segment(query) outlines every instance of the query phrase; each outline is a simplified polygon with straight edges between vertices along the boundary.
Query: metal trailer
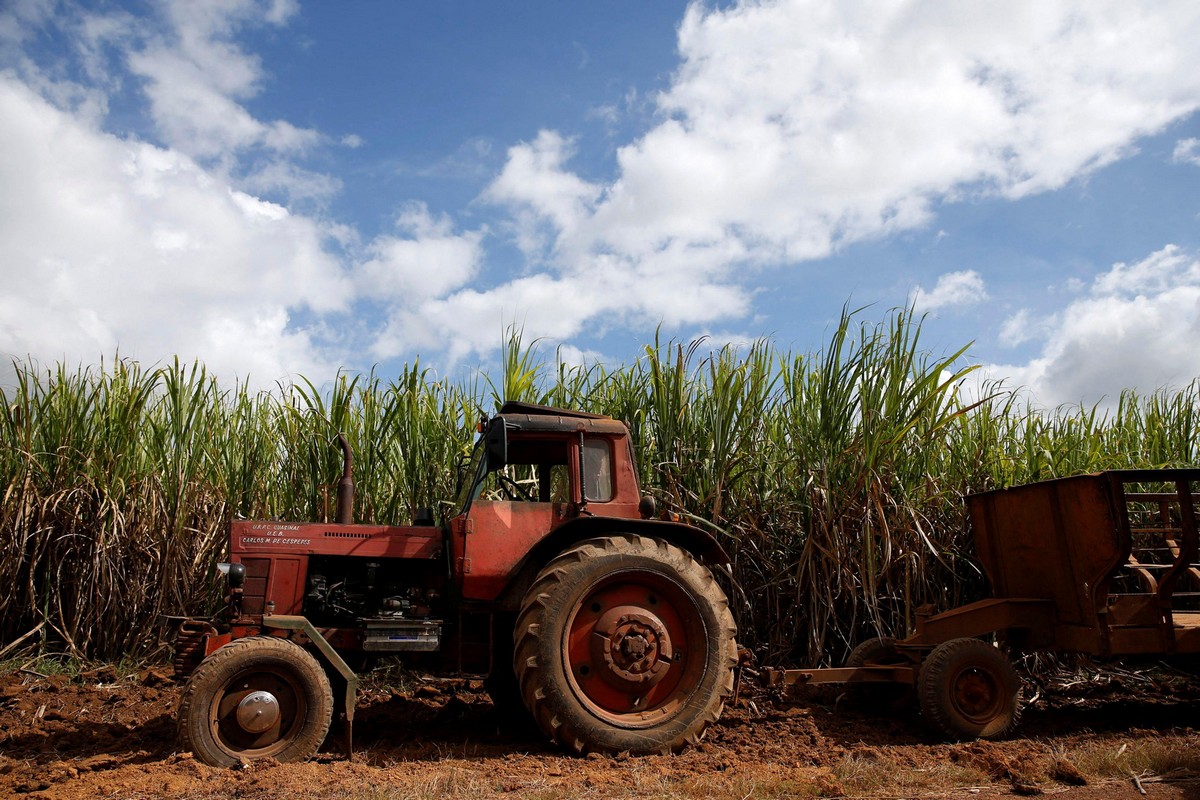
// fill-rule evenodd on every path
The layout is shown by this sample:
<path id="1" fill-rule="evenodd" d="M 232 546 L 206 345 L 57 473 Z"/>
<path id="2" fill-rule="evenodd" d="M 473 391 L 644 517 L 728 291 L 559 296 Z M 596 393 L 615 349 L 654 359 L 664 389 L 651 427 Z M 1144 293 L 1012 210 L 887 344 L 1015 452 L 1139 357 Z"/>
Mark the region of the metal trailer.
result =
<path id="1" fill-rule="evenodd" d="M 844 683 L 855 698 L 876 708 L 896 709 L 917 700 L 924 717 L 952 739 L 1000 738 L 1016 727 L 1021 709 L 1021 683 L 1010 658 L 1032 652 L 1081 653 L 1103 658 L 1142 655 L 1168 656 L 1200 653 L 1200 563 L 1195 506 L 1200 486 L 1200 469 L 1119 470 L 1059 479 L 967 496 L 965 500 L 974 532 L 978 559 L 990 582 L 993 597 L 934 615 L 930 606 L 917 610 L 914 633 L 901 641 L 882 637 L 865 641 L 852 651 L 844 668 L 768 671 L 768 683 L 780 686 Z"/>

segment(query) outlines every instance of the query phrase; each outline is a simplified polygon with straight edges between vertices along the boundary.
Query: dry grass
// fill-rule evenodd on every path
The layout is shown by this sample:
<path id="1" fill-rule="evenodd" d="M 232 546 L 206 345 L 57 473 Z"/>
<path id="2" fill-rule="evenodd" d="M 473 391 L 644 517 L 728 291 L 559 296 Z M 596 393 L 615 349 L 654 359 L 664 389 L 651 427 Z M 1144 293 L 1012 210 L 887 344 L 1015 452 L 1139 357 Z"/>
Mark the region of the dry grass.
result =
<path id="1" fill-rule="evenodd" d="M 1156 776 L 1165 776 L 1184 773 L 1200 777 L 1200 752 L 1194 738 L 1152 737 L 1131 739 L 1120 743 L 1109 742 L 1083 744 L 1063 750 L 1062 757 L 1086 776 L 1099 779 Z"/>
<path id="2" fill-rule="evenodd" d="M 950 761 L 937 761 L 921 767 L 902 767 L 894 762 L 881 760 L 873 755 L 852 754 L 843 758 L 834 769 L 833 773 L 844 794 L 849 796 L 894 795 L 945 789 L 986 785 L 994 781 L 979 768 L 966 764 Z"/>

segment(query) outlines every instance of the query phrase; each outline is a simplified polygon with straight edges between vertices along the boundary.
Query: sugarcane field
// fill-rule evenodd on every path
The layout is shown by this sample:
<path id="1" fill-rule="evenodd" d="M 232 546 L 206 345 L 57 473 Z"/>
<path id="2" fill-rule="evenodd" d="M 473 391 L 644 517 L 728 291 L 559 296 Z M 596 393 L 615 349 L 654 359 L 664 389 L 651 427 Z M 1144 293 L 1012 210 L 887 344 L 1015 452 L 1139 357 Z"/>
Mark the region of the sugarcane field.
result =
<path id="1" fill-rule="evenodd" d="M 147 366 L 119 358 L 90 369 L 17 363 L 15 389 L 1 389 L 0 538 L 0 795 L 43 798 L 790 797 L 1193 797 L 1200 774 L 1196 729 L 1200 627 L 1198 384 L 1149 394 L 1125 391 L 1113 407 L 1036 409 L 1005 384 L 974 384 L 963 353 L 925 350 L 921 317 L 904 307 L 875 321 L 847 309 L 819 352 L 792 354 L 763 339 L 746 348 L 657 340 L 623 368 L 569 366 L 509 330 L 500 373 L 462 386 L 413 365 L 395 377 L 345 374 L 322 388 L 302 380 L 267 392 L 220 385 L 199 362 Z"/>

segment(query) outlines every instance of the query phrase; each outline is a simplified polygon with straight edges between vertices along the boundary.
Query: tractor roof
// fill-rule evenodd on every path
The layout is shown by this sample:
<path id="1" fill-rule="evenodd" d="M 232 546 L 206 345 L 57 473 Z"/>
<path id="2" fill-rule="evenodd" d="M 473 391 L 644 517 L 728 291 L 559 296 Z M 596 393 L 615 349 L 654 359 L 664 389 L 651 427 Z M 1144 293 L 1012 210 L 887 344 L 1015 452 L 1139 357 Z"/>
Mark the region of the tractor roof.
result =
<path id="1" fill-rule="evenodd" d="M 610 417 L 570 409 L 566 409 L 516 401 L 506 401 L 498 413 L 502 415 L 514 414 L 527 415 L 542 415 L 562 417 L 571 417 L 589 419 L 606 419 Z"/>
<path id="2" fill-rule="evenodd" d="M 554 431 L 586 431 L 611 434 L 626 434 L 628 431 L 624 423 L 607 416 L 572 410 L 514 401 L 506 401 L 497 414 L 505 419 L 506 424 L 521 430 Z"/>

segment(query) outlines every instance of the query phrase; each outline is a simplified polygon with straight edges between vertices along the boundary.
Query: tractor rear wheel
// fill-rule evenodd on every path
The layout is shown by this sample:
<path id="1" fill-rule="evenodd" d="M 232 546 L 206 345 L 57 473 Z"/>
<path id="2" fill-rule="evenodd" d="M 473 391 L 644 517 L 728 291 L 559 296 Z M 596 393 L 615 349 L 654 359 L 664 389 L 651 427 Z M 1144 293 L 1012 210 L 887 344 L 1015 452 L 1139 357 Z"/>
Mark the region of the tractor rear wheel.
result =
<path id="1" fill-rule="evenodd" d="M 987 642 L 972 638 L 959 638 L 945 642 L 934 649 L 921 665 L 918 681 L 918 692 L 922 714 L 948 736 L 960 740 L 1001 738 L 1013 730 L 1018 723 L 1021 707 L 1021 681 L 1005 653 Z"/>
<path id="2" fill-rule="evenodd" d="M 328 677 L 311 654 L 292 642 L 274 637 L 249 637 L 230 642 L 205 659 L 190 676 L 183 693 L 178 718 L 178 730 L 184 748 L 192 751 L 199 761 L 214 766 L 235 766 L 244 761 L 272 758 L 282 762 L 304 761 L 315 754 L 329 730 L 334 702 Z"/>
<path id="3" fill-rule="evenodd" d="M 701 739 L 707 726 L 718 718 L 733 690 L 733 668 L 737 663 L 737 630 L 724 593 L 710 572 L 681 548 L 643 536 L 613 535 L 580 543 L 547 564 L 529 590 L 517 620 L 514 666 L 524 702 L 541 729 L 568 752 L 673 753 Z"/>
<path id="4" fill-rule="evenodd" d="M 913 703 L 915 693 L 911 684 L 869 681 L 848 683 L 846 687 L 847 700 L 859 710 L 896 713 L 903 711 Z M 889 666 L 913 664 L 896 648 L 896 639 L 889 637 L 875 637 L 864 641 L 851 650 L 845 661 L 845 667 L 856 668 L 871 665 Z"/>
<path id="5" fill-rule="evenodd" d="M 637 535 L 617 535 L 585 541 L 555 558 L 543 569 L 526 596 L 517 622 L 514 667 L 524 702 L 542 731 L 570 752 L 671 753 L 700 740 L 707 726 L 718 718 L 733 689 L 733 669 L 737 662 L 736 628 L 724 593 L 708 570 L 678 546 Z"/>

